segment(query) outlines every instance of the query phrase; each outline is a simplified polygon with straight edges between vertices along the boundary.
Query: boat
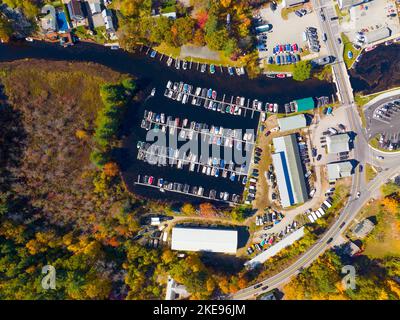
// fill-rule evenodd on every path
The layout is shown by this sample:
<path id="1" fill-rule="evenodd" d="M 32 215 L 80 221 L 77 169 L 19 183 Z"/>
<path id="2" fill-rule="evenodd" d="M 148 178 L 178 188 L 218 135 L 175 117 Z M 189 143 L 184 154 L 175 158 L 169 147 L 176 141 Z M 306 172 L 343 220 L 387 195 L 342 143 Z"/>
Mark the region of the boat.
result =
<path id="1" fill-rule="evenodd" d="M 215 90 L 213 90 L 212 93 L 212 99 L 214 99 L 215 100 L 217 96 L 217 94 Z"/>
<path id="2" fill-rule="evenodd" d="M 215 67 L 212 63 L 210 66 L 210 73 L 213 74 L 215 73 Z"/>
<path id="3" fill-rule="evenodd" d="M 271 78 L 276 78 L 276 75 L 274 74 L 266 74 L 266 77 Z"/>
<path id="4" fill-rule="evenodd" d="M 207 98 L 211 98 L 212 96 L 213 91 L 210 87 L 210 89 L 208 89 L 207 94 Z"/>
<path id="5" fill-rule="evenodd" d="M 287 76 L 284 74 L 277 74 L 276 77 L 280 78 L 284 78 Z"/>
<path id="6" fill-rule="evenodd" d="M 167 61 L 167 66 L 170 67 L 173 61 L 172 57 L 169 57 Z"/>
<path id="7" fill-rule="evenodd" d="M 157 53 L 155 50 L 153 50 L 150 55 L 151 58 L 155 58 Z"/>
<path id="8" fill-rule="evenodd" d="M 156 91 L 156 88 L 153 88 L 150 94 L 152 96 L 154 96 Z"/>
<path id="9" fill-rule="evenodd" d="M 183 61 L 183 62 L 182 66 L 183 70 L 187 70 L 187 61 Z"/>
<path id="10" fill-rule="evenodd" d="M 389 45 L 393 44 L 393 41 L 391 40 L 389 40 L 385 42 L 385 46 L 389 46 Z"/>
<path id="11" fill-rule="evenodd" d="M 206 70 L 206 65 L 204 64 L 203 63 L 201 67 L 201 71 L 203 74 Z"/>
<path id="12" fill-rule="evenodd" d="M 31 37 L 26 37 L 25 40 L 29 42 L 34 42 L 34 39 Z"/>
<path id="13" fill-rule="evenodd" d="M 232 67 L 228 67 L 228 71 L 229 75 L 232 75 L 230 76 L 234 75 L 234 71 Z"/>
<path id="14" fill-rule="evenodd" d="M 175 68 L 179 70 L 180 68 L 180 60 L 178 59 L 176 59 L 175 64 Z"/>

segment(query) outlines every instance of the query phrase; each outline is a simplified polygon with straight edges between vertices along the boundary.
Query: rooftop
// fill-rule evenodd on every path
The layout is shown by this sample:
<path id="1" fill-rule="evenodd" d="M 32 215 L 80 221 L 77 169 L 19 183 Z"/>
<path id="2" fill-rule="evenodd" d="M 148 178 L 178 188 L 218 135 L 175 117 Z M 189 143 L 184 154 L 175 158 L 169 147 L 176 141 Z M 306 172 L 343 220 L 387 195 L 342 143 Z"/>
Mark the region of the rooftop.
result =
<path id="1" fill-rule="evenodd" d="M 292 233 L 266 250 L 261 253 L 252 259 L 245 263 L 245 265 L 251 268 L 259 264 L 263 263 L 286 247 L 292 244 L 304 236 L 304 227 L 302 227 Z"/>
<path id="2" fill-rule="evenodd" d="M 341 178 L 351 176 L 353 168 L 353 166 L 350 161 L 345 161 L 341 162 L 331 163 L 327 164 L 327 169 L 328 177 L 329 181 L 334 181 Z"/>
<path id="3" fill-rule="evenodd" d="M 238 242 L 238 234 L 236 230 L 209 229 L 205 228 L 185 227 L 174 227 L 172 230 L 172 242 L 171 249 L 174 250 L 197 251 L 202 251 L 226 253 L 236 253 Z"/>
<path id="4" fill-rule="evenodd" d="M 295 100 L 295 101 L 297 105 L 297 112 L 307 111 L 310 110 L 314 109 L 315 105 L 314 99 L 311 97 L 307 97 L 309 98 L 298 99 L 300 100 Z"/>
<path id="5" fill-rule="evenodd" d="M 364 238 L 365 237 L 372 231 L 375 226 L 369 219 L 365 219 L 359 223 L 354 227 L 352 231 L 356 237 L 360 238 Z"/>
<path id="6" fill-rule="evenodd" d="M 326 137 L 328 153 L 335 153 L 346 152 L 350 151 L 349 143 L 350 141 L 350 137 L 347 133 L 344 133 L 340 134 L 334 135 Z"/>
<path id="7" fill-rule="evenodd" d="M 306 188 L 303 169 L 301 161 L 295 133 L 291 135 L 275 138 L 274 137 L 273 142 L 275 153 L 272 157 L 277 177 L 278 188 L 280 194 L 281 204 L 284 208 L 298 203 L 304 203 L 308 198 L 307 188 Z"/>
<path id="8" fill-rule="evenodd" d="M 306 118 L 304 114 L 298 114 L 300 115 L 290 116 L 291 117 L 278 118 L 278 124 L 280 128 L 281 131 L 287 131 L 297 129 L 299 129 L 307 126 Z"/>

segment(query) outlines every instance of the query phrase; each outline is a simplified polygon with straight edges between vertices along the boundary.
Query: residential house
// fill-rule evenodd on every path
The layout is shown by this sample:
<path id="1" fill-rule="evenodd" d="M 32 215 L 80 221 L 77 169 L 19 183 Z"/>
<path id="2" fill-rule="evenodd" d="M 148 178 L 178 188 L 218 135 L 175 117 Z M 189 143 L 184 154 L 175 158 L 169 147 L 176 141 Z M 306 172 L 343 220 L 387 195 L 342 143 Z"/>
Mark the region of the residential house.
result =
<path id="1" fill-rule="evenodd" d="M 41 13 L 45 15 L 40 19 L 40 25 L 43 33 L 52 33 L 57 31 L 57 20 L 55 7 L 51 5 L 46 5 L 41 9 Z"/>
<path id="2" fill-rule="evenodd" d="M 83 11 L 82 2 L 78 0 L 70 0 L 70 1 L 67 5 L 67 6 L 72 23 L 74 27 L 85 25 L 87 25 L 87 20 L 85 15 Z"/>
<path id="3" fill-rule="evenodd" d="M 364 238 L 374 229 L 375 225 L 369 219 L 365 219 L 359 223 L 353 228 L 352 232 L 356 237 L 360 239 Z"/>

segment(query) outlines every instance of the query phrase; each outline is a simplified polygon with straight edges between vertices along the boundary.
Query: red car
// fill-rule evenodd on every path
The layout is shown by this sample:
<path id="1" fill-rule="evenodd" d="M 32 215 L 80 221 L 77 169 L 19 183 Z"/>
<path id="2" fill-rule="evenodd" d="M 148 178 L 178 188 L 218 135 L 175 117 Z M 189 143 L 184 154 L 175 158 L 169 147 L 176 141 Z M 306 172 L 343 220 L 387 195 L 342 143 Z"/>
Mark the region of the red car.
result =
<path id="1" fill-rule="evenodd" d="M 283 45 L 280 45 L 279 47 L 279 51 L 280 53 L 284 51 Z"/>
<path id="2" fill-rule="evenodd" d="M 284 78 L 287 76 L 284 74 L 277 74 L 277 77 L 280 78 Z"/>
<path id="3" fill-rule="evenodd" d="M 298 47 L 297 44 L 293 44 L 292 47 L 294 52 L 297 52 L 298 51 Z"/>

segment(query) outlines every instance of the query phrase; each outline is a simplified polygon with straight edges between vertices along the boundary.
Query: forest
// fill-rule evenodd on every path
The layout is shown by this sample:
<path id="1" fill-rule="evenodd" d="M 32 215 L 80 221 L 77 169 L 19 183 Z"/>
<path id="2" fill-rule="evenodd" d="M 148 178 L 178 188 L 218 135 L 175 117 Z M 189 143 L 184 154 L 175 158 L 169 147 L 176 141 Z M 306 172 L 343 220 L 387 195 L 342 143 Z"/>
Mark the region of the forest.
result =
<path id="1" fill-rule="evenodd" d="M 121 120 L 128 107 L 133 107 L 137 89 L 135 80 L 128 76 L 119 74 L 101 66 L 88 63 L 72 63 L 29 60 L 0 64 L 1 99 L 0 104 L 0 227 L 0 299 L 157 299 L 163 297 L 168 274 L 187 286 L 192 298 L 204 299 L 237 291 L 249 282 L 243 271 L 236 275 L 230 275 L 203 263 L 201 255 L 194 253 L 178 259 L 176 251 L 157 249 L 150 249 L 140 245 L 133 240 L 138 230 L 140 216 L 148 210 L 161 205 L 148 200 L 140 199 L 126 190 L 120 178 L 118 165 L 112 150 L 119 145 L 119 129 Z M 56 290 L 43 290 L 41 286 L 41 268 L 50 264 L 56 268 Z M 205 214 L 212 209 L 205 204 L 202 209 Z M 237 209 L 235 215 L 242 215 L 241 211 Z M 187 206 L 186 210 L 194 210 Z"/>

